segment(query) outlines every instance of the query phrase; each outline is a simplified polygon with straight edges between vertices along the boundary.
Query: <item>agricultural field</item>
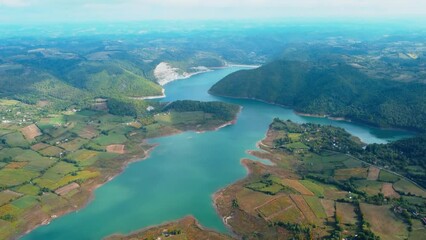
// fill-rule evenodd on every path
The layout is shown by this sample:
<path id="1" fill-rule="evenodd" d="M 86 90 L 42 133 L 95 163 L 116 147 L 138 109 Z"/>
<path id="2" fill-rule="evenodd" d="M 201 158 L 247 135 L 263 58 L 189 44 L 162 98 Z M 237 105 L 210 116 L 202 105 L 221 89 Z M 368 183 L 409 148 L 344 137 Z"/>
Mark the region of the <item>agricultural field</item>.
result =
<path id="1" fill-rule="evenodd" d="M 400 180 L 400 177 L 387 171 L 380 171 L 379 175 L 378 180 L 384 182 L 389 182 L 394 183 Z"/>
<path id="2" fill-rule="evenodd" d="M 376 167 L 372 166 L 370 166 L 368 170 L 368 174 L 367 179 L 370 180 L 374 180 L 374 181 L 378 180 L 380 172 L 380 169 Z"/>
<path id="3" fill-rule="evenodd" d="M 369 195 L 376 195 L 381 192 L 384 188 L 384 185 L 388 183 L 382 183 L 377 181 L 369 180 L 356 180 L 352 182 L 354 183 L 354 184 L 357 188 L 358 189 L 364 192 Z"/>
<path id="4" fill-rule="evenodd" d="M 343 169 L 336 169 L 334 175 L 337 180 L 346 180 L 350 178 L 365 179 L 367 178 L 368 170 L 369 169 L 361 168 L 347 168 Z"/>
<path id="5" fill-rule="evenodd" d="M 304 196 L 304 198 L 306 202 L 312 210 L 317 218 L 320 219 L 328 218 L 327 217 L 327 215 L 323 206 L 319 198 L 315 196 Z"/>
<path id="6" fill-rule="evenodd" d="M 379 236 L 383 239 L 419 239 L 425 228 L 421 223 L 420 218 L 426 216 L 426 204 L 425 191 L 408 180 L 389 171 L 365 163 L 350 155 L 327 149 L 319 151 L 315 142 L 311 148 L 312 138 L 319 142 L 326 141 L 316 135 L 323 130 L 321 126 L 307 125 L 306 129 L 299 129 L 302 125 L 275 120 L 261 144 L 262 151 L 249 151 L 252 155 L 270 160 L 275 165 L 265 165 L 259 162 L 246 159 L 242 162 L 252 173 L 245 179 L 218 192 L 215 197 L 215 205 L 222 216 L 234 216 L 237 220 L 227 222 L 239 236 L 250 238 L 250 232 L 244 229 L 255 229 L 265 236 L 276 238 L 278 233 L 284 234 L 286 239 L 296 238 L 307 239 L 311 236 L 326 237 L 333 239 L 352 238 L 358 235 Z M 304 139 L 311 139 L 303 144 L 310 148 L 299 151 L 288 147 L 282 142 L 291 141 L 292 146 L 302 146 L 298 142 Z M 352 139 L 339 139 L 339 136 L 333 136 L 336 142 L 347 142 L 351 144 Z M 299 133 L 289 132 L 289 129 L 296 129 Z M 292 126 L 279 126 L 279 124 L 289 124 Z M 285 159 L 286 165 L 280 164 Z M 308 135 L 311 130 L 313 135 Z M 331 136 L 325 136 L 328 140 Z"/>
<path id="7" fill-rule="evenodd" d="M 393 184 L 394 189 L 398 192 L 408 195 L 414 195 L 426 198 L 426 192 L 422 189 L 416 185 L 409 181 L 405 179 L 401 179 Z"/>
<path id="8" fill-rule="evenodd" d="M 281 181 L 283 184 L 283 185 L 287 186 L 295 190 L 300 193 L 300 194 L 305 195 L 313 196 L 314 194 L 307 188 L 297 180 L 289 179 L 284 179 Z"/>
<path id="9" fill-rule="evenodd" d="M 355 212 L 355 206 L 352 204 L 350 203 L 338 202 L 336 204 L 336 218 L 337 216 L 339 222 L 344 225 L 355 225 L 357 221 L 357 216 Z"/>
<path id="10" fill-rule="evenodd" d="M 205 130 L 212 129 L 226 122 L 219 116 L 201 111 L 176 112 L 172 111 L 152 113 L 152 116 L 145 116 L 152 121 L 141 118 L 113 115 L 105 111 L 84 110 L 69 110 L 61 112 L 50 112 L 45 108 L 47 104 L 29 105 L 13 100 L 0 100 L 0 113 L 4 113 L 4 121 L 0 123 L 0 239 L 11 238 L 17 233 L 21 233 L 29 227 L 25 219 L 32 219 L 33 209 L 40 209 L 44 214 L 37 216 L 37 224 L 48 220 L 53 215 L 60 215 L 69 211 L 75 210 L 75 205 L 81 206 L 88 200 L 93 187 L 102 183 L 119 172 L 123 165 L 132 160 L 144 158 L 146 153 L 152 146 L 146 143 L 146 138 L 172 134 L 188 129 L 199 130 Z M 232 113 L 236 116 L 237 110 Z"/>
<path id="11" fill-rule="evenodd" d="M 287 196 L 281 196 L 279 197 L 272 199 L 274 200 L 269 201 L 258 207 L 256 209 L 262 217 L 266 220 L 272 219 L 276 216 L 280 214 L 280 212 L 284 211 L 285 212 L 290 208 L 294 208 L 294 204 L 292 200 Z"/>
<path id="12" fill-rule="evenodd" d="M 325 191 L 324 187 L 320 186 L 322 185 L 311 180 L 300 180 L 299 182 L 305 186 L 308 189 L 316 196 L 320 197 L 324 197 L 324 191 Z"/>
<path id="13" fill-rule="evenodd" d="M 399 219 L 389 210 L 389 206 L 376 206 L 374 205 L 361 203 L 360 208 L 367 222 L 371 223 L 371 230 L 376 234 L 382 238 L 380 239 L 388 239 L 392 240 L 405 239 L 408 237 L 408 233 L 406 225 Z"/>
<path id="14" fill-rule="evenodd" d="M 35 123 L 25 127 L 21 129 L 21 131 L 25 138 L 30 141 L 34 140 L 34 139 L 42 134 L 40 130 Z"/>

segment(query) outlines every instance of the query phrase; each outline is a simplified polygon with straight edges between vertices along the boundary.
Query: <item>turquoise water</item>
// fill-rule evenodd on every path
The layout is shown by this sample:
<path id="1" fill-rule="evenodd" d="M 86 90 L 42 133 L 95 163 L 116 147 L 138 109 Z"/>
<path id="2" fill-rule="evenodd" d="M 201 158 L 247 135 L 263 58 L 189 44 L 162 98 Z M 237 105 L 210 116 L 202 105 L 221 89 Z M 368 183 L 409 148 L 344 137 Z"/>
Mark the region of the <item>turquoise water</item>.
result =
<path id="1" fill-rule="evenodd" d="M 85 208 L 54 220 L 48 225 L 39 227 L 22 239 L 30 239 L 99 239 L 114 233 L 127 233 L 142 228 L 178 219 L 189 214 L 194 215 L 204 226 L 221 231 L 227 231 L 212 204 L 212 194 L 219 189 L 246 176 L 246 171 L 240 163 L 240 158 L 247 157 L 246 150 L 255 149 L 256 142 L 263 138 L 270 122 L 275 117 L 301 122 L 312 122 L 342 127 L 365 142 L 370 143 L 376 142 L 381 143 L 409 136 L 408 132 L 372 128 L 364 125 L 311 117 L 302 117 L 294 114 L 292 110 L 254 101 L 219 98 L 209 95 L 207 91 L 210 86 L 228 74 L 242 68 L 232 67 L 197 75 L 185 80 L 176 81 L 166 85 L 166 98 L 161 101 L 188 99 L 209 101 L 218 100 L 236 103 L 243 107 L 236 124 L 223 128 L 218 131 L 202 133 L 188 132 L 182 134 L 149 140 L 153 143 L 160 143 L 147 160 L 133 163 L 121 174 L 95 191 L 93 200 Z"/>

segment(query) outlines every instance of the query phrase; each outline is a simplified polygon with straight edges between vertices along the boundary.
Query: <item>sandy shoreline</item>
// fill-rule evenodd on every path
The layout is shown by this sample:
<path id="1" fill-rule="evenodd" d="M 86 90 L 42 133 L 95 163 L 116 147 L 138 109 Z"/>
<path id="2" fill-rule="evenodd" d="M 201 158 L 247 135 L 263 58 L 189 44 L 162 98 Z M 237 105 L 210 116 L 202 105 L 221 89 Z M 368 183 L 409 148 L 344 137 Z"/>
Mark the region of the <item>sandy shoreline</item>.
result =
<path id="1" fill-rule="evenodd" d="M 160 95 L 149 96 L 141 97 L 131 97 L 131 99 L 139 100 L 143 100 L 156 99 L 164 98 L 166 97 L 165 93 L 165 89 L 163 88 L 162 90 L 162 94 Z"/>

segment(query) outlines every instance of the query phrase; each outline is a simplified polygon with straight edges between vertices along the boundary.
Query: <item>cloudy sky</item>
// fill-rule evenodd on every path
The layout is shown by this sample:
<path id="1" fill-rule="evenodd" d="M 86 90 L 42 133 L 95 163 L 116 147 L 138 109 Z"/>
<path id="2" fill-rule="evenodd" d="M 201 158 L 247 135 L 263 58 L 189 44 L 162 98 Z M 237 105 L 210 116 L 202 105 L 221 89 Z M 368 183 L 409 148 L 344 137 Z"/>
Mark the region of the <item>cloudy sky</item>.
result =
<path id="1" fill-rule="evenodd" d="M 100 21 L 118 21 L 164 19 L 275 19 L 298 18 L 374 18 L 378 19 L 389 18 L 414 18 L 426 16 L 426 0 L 130 0 L 126 1 L 112 0 L 0 0 L 0 23 L 63 22 Z"/>

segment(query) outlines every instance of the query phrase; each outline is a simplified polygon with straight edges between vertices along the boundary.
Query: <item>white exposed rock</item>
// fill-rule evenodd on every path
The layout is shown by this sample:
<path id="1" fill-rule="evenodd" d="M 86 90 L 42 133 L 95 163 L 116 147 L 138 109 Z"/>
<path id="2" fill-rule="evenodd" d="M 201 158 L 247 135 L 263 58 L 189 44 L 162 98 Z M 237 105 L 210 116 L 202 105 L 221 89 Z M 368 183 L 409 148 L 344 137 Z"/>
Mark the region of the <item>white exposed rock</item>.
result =
<path id="1" fill-rule="evenodd" d="M 158 64 L 154 70 L 154 75 L 157 80 L 158 83 L 163 86 L 164 85 L 168 83 L 177 79 L 187 78 L 191 75 L 187 72 L 179 73 L 179 70 L 181 69 L 172 67 L 171 65 L 165 62 L 160 62 L 162 63 Z"/>

